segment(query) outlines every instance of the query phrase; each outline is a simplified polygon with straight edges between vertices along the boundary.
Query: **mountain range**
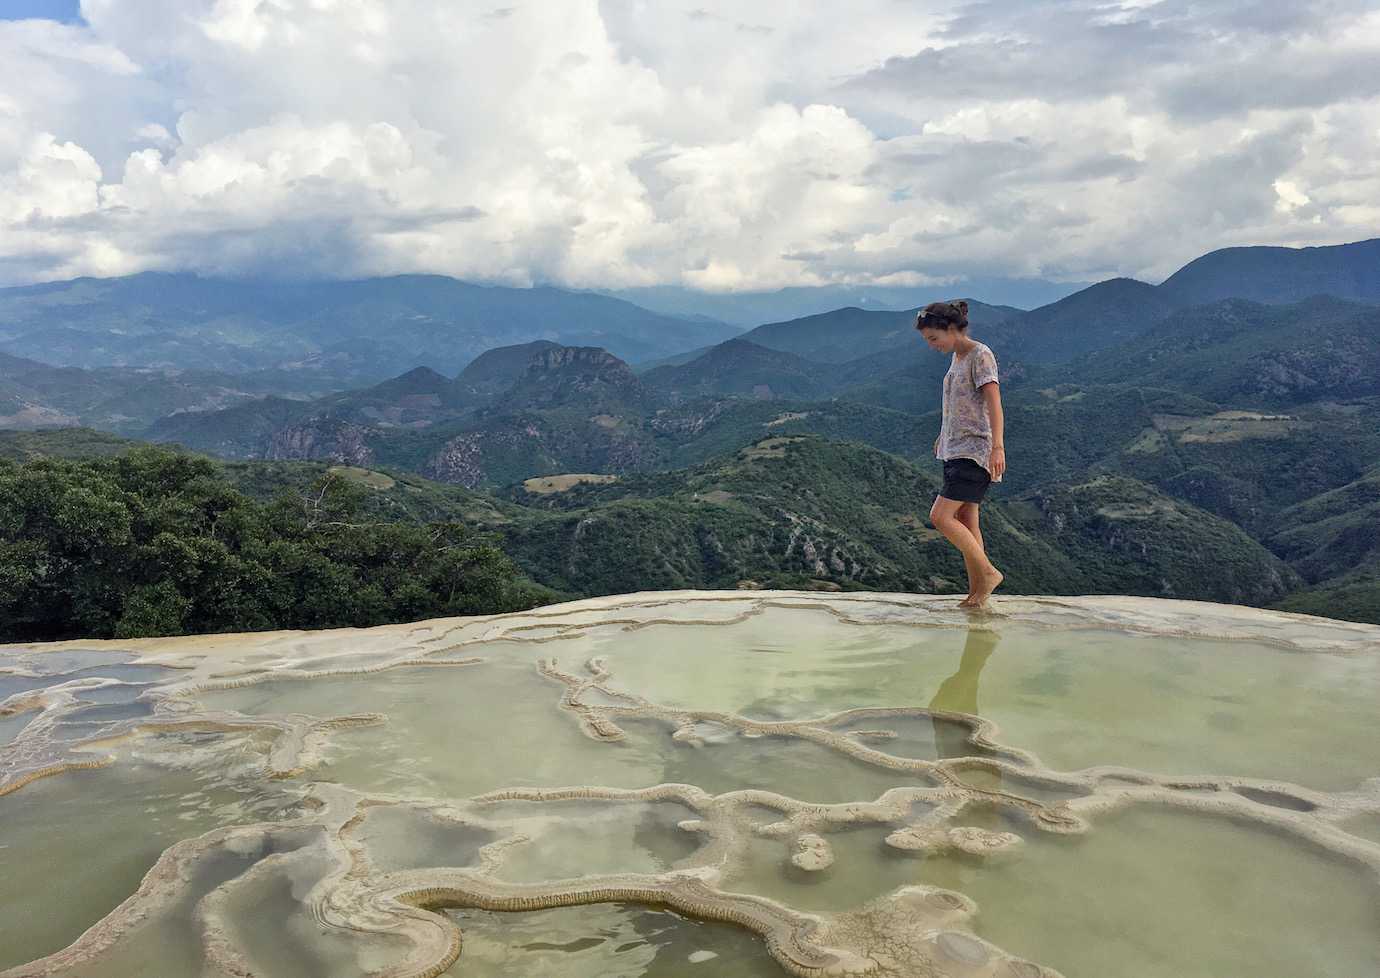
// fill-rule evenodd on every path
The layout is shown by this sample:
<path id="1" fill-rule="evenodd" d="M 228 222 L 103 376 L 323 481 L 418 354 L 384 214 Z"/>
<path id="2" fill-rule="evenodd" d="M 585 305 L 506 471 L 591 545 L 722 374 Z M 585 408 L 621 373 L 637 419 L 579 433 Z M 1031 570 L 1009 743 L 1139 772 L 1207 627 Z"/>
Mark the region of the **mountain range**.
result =
<path id="1" fill-rule="evenodd" d="M 808 317 L 841 308 L 857 308 L 873 311 L 901 311 L 918 308 L 931 301 L 957 294 L 986 296 L 992 304 L 1027 309 L 1045 305 L 1091 284 L 1087 282 L 1062 283 L 1038 279 L 1016 279 L 993 277 L 970 277 L 950 285 L 902 286 L 824 286 L 783 288 L 776 291 L 707 293 L 669 285 L 619 290 L 605 293 L 667 315 L 697 316 L 747 327 Z"/>
<path id="2" fill-rule="evenodd" d="M 952 292 L 985 297 L 991 303 L 1030 309 L 1049 304 L 1095 283 L 1061 283 L 1038 279 L 970 277 L 950 287 L 830 286 L 707 295 L 682 288 L 666 286 L 619 290 L 607 293 L 653 310 L 674 315 L 699 315 L 746 326 L 801 318 L 848 306 L 875 311 L 914 309 Z M 1241 247 L 1216 250 L 1188 264 L 1163 283 L 1179 304 L 1199 304 L 1225 298 L 1247 296 L 1270 302 L 1290 302 L 1320 293 L 1355 299 L 1375 298 L 1380 288 L 1375 280 L 1380 242 L 1373 241 L 1350 245 L 1305 248 Z"/>
<path id="3" fill-rule="evenodd" d="M 440 276 L 410 275 L 356 281 L 295 283 L 209 279 L 183 274 L 147 273 L 122 278 L 82 279 L 0 290 L 0 352 L 57 366 L 89 368 L 115 366 L 277 375 L 293 387 L 338 388 L 376 382 L 419 365 L 452 374 L 492 347 L 543 338 L 569 345 L 598 345 L 628 359 L 649 359 L 734 336 L 741 330 L 718 322 L 661 315 L 608 296 L 549 288 L 525 289 L 475 285 Z"/>
<path id="4" fill-rule="evenodd" d="M 522 342 L 492 344 L 456 366 L 393 350 L 408 366 L 374 382 L 331 390 L 357 371 L 399 332 L 403 352 L 424 335 L 475 335 L 429 291 L 467 297 L 468 291 L 424 278 L 414 299 L 393 279 L 379 303 L 325 302 L 341 312 L 347 343 L 363 343 L 340 373 L 322 372 L 319 359 L 218 362 L 215 373 L 153 363 L 102 364 L 97 346 L 86 348 L 87 366 L 54 366 L 17 354 L 40 351 L 42 333 L 1 321 L 0 412 L 9 428 L 83 424 L 244 461 L 249 482 L 287 466 L 365 471 L 427 500 L 433 517 L 465 493 L 466 518 L 490 527 L 535 580 L 571 595 L 640 586 L 728 586 L 740 578 L 846 587 L 944 588 L 955 581 L 954 554 L 925 527 L 940 380 L 949 360 L 930 351 L 912 329 L 914 312 L 847 308 L 739 331 L 702 320 L 675 319 L 680 348 L 582 342 L 613 331 L 597 324 L 571 337 L 510 329 Z M 994 541 L 1021 589 L 1112 591 L 1212 598 L 1341 615 L 1380 617 L 1380 303 L 1380 240 L 1326 249 L 1227 249 L 1194 261 L 1160 285 L 1113 278 L 1030 311 L 969 300 L 973 334 L 996 349 L 1001 367 L 1010 471 L 993 496 Z M 247 304 L 194 305 L 205 284 L 173 278 L 170 295 L 134 314 L 113 299 L 87 309 L 90 281 L 33 293 L 52 317 L 67 302 L 71 316 L 49 352 L 66 350 L 73 330 L 102 336 L 102 316 L 120 307 L 150 344 L 237 342 L 256 356 L 265 352 L 225 323 L 282 323 L 281 344 L 331 336 L 308 300 L 288 287 Z M 378 346 L 369 354 L 362 325 L 367 309 L 382 310 Z M 196 322 L 153 322 L 168 309 L 191 309 Z M 436 315 L 415 334 L 403 321 L 425 307 Z M 72 434 L 82 451 L 104 451 L 104 441 Z M 1233 555 L 1209 574 L 1215 553 Z"/>

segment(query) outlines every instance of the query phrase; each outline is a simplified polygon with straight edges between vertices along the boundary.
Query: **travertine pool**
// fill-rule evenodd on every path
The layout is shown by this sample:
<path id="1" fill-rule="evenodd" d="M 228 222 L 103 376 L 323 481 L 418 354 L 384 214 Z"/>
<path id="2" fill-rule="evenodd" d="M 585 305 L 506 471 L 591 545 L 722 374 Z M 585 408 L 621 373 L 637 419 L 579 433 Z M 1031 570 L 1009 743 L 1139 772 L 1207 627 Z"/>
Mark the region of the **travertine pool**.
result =
<path id="1" fill-rule="evenodd" d="M 0 978 L 52 975 L 87 978 L 380 975 L 415 978 L 858 975 L 940 978 L 1221 978 L 1352 978 L 1380 973 L 1380 628 L 1221 605 L 1131 598 L 999 598 L 989 612 L 963 613 L 949 597 L 751 591 L 646 593 L 583 601 L 517 614 L 376 628 L 0 647 Z"/>

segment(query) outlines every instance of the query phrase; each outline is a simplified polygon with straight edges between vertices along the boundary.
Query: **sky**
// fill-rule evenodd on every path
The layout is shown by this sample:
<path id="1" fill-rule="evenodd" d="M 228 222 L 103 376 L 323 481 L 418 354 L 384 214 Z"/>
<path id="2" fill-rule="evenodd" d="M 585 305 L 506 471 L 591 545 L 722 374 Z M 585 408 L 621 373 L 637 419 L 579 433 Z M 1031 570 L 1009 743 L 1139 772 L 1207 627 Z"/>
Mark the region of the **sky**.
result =
<path id="1" fill-rule="evenodd" d="M 156 269 L 311 279 L 430 271 L 483 282 L 613 289 L 671 285 L 721 293 L 823 285 L 931 286 L 988 276 L 1085 283 L 1123 274 L 1156 282 L 1195 257 L 1221 246 L 1334 244 L 1380 236 L 1380 5 L 1373 0 L 1059 0 L 896 1 L 718 0 L 512 0 L 513 4 L 442 0 L 0 0 L 0 286 Z"/>
<path id="2" fill-rule="evenodd" d="M 16 20 L 34 18 L 42 18 L 71 23 L 80 21 L 80 0 L 0 0 L 0 20 Z"/>

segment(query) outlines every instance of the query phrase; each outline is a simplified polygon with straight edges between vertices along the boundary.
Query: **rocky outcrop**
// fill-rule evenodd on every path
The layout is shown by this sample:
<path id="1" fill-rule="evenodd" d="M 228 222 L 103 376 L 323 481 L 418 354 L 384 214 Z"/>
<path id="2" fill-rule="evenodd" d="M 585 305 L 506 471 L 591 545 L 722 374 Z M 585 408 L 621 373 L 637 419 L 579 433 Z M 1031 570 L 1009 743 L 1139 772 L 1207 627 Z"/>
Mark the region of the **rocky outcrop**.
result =
<path id="1" fill-rule="evenodd" d="M 483 455 L 482 447 L 485 435 L 481 432 L 470 432 L 451 439 L 436 453 L 428 461 L 423 468 L 423 474 L 438 481 L 474 488 L 484 482 Z"/>
<path id="2" fill-rule="evenodd" d="M 496 395 L 502 393 L 523 376 L 533 359 L 548 350 L 561 348 L 559 344 L 546 340 L 539 340 L 528 343 L 499 347 L 485 351 L 466 366 L 456 379 L 456 383 L 464 389 L 480 395 Z"/>
<path id="3" fill-rule="evenodd" d="M 272 433 L 265 457 L 272 460 L 327 460 L 342 464 L 366 466 L 374 462 L 374 453 L 367 441 L 368 429 L 357 425 L 314 419 L 305 423 L 287 426 Z"/>
<path id="4" fill-rule="evenodd" d="M 550 408 L 577 401 L 592 410 L 610 404 L 641 404 L 649 401 L 649 394 L 627 363 L 598 347 L 572 347 L 556 346 L 539 349 L 529 360 L 526 370 L 503 398 L 504 411 Z"/>
<path id="5" fill-rule="evenodd" d="M 687 437 L 697 435 L 721 416 L 730 404 L 725 400 L 714 400 L 676 408 L 667 408 L 659 410 L 648 421 L 649 428 L 659 434 Z"/>
<path id="6" fill-rule="evenodd" d="M 1380 386 L 1376 371 L 1380 363 L 1372 336 L 1350 335 L 1315 346 L 1311 345 L 1261 354 L 1248 360 L 1254 381 L 1253 388 L 1243 391 L 1244 395 L 1291 401 L 1314 399 L 1319 396 L 1364 396 L 1375 393 Z"/>

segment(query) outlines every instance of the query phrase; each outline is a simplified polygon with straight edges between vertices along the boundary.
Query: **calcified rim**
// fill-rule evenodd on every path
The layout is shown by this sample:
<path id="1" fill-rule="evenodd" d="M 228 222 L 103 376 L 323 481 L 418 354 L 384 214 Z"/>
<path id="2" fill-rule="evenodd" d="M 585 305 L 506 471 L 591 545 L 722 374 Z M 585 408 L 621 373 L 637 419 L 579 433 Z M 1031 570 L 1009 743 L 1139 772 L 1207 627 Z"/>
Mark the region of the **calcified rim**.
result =
<path id="1" fill-rule="evenodd" d="M 0 654 L 88 649 L 97 644 L 129 651 L 141 661 L 173 667 L 195 661 L 218 650 L 249 644 L 287 654 L 295 649 L 324 648 L 347 637 L 384 638 L 390 648 L 419 651 L 450 638 L 455 647 L 514 636 L 526 627 L 541 628 L 548 620 L 586 613 L 747 602 L 756 614 L 768 607 L 818 607 L 848 621 L 942 627 L 980 622 L 998 630 L 1005 622 L 1073 628 L 1104 628 L 1156 635 L 1259 642 L 1307 652 L 1380 652 L 1380 626 L 1295 613 L 1199 601 L 1103 595 L 1071 596 L 996 596 L 987 608 L 974 611 L 958 607 L 959 597 L 886 592 L 830 592 L 779 590 L 677 590 L 645 592 L 590 598 L 497 615 L 444 618 L 361 629 L 254 632 L 97 642 L 81 640 L 0 646 Z M 682 622 L 686 619 L 649 614 L 625 618 L 602 618 L 599 623 L 638 626 Z M 863 610 L 865 619 L 848 614 L 850 610 Z M 700 624 L 731 623 L 711 619 Z"/>
<path id="2" fill-rule="evenodd" d="M 494 791 L 466 801 L 368 796 L 333 784 L 313 786 L 314 812 L 293 820 L 217 830 L 169 848 L 132 896 L 64 951 L 3 973 L 4 978 L 49 975 L 95 960 L 187 891 L 198 860 L 240 840 L 313 828 L 332 866 L 309 896 L 315 914 L 343 931 L 400 937 L 409 949 L 381 975 L 430 978 L 447 970 L 460 953 L 462 934 L 440 907 L 533 910 L 615 901 L 669 908 L 694 918 L 734 923 L 761 935 L 770 954 L 791 974 L 1035 978 L 1057 973 L 1011 956 L 972 935 L 967 923 L 976 906 L 963 895 L 927 887 L 905 887 L 845 913 L 807 913 L 726 887 L 753 837 L 779 840 L 794 865 L 807 872 L 826 868 L 834 858 L 829 836 L 844 827 L 877 825 L 896 851 L 959 851 L 985 858 L 1020 844 L 1020 836 L 952 825 L 969 806 L 995 807 L 1041 832 L 1082 833 L 1107 812 L 1140 804 L 1225 816 L 1269 827 L 1367 868 L 1380 885 L 1380 846 L 1342 830 L 1341 822 L 1359 814 L 1380 814 L 1380 778 L 1346 794 L 1312 791 L 1296 785 L 1228 776 L 1172 777 L 1107 765 L 1069 773 L 1047 769 L 1033 753 L 1001 744 L 996 724 L 969 715 L 914 708 L 863 708 L 807 719 L 766 723 L 731 713 L 668 707 L 620 690 L 604 659 L 593 658 L 575 675 L 544 658 L 536 665 L 585 737 L 601 742 L 623 739 L 622 720 L 660 723 L 677 740 L 693 745 L 707 724 L 745 735 L 800 739 L 872 767 L 908 775 L 918 786 L 891 789 L 875 800 L 816 805 L 754 788 L 712 795 L 694 786 L 669 784 L 634 791 L 595 786 Z M 1380 627 L 1218 605 L 1129 598 L 1001 598 L 996 611 L 975 616 L 955 608 L 956 599 L 867 593 L 822 596 L 812 592 L 660 592 L 580 601 L 523 613 L 379 628 L 107 643 L 143 662 L 181 670 L 154 691 L 152 717 L 109 725 L 100 735 L 45 754 L 33 748 L 76 701 L 71 683 L 14 696 L 0 706 L 0 715 L 38 711 L 16 740 L 28 767 L 0 768 L 0 794 L 74 767 L 108 763 L 102 747 L 148 733 L 183 730 L 268 731 L 275 739 L 260 773 L 279 778 L 310 773 L 332 731 L 387 720 L 382 715 L 254 717 L 203 708 L 199 693 L 245 685 L 429 666 L 458 669 L 484 661 L 461 653 L 489 642 L 557 643 L 593 628 L 734 624 L 772 608 L 823 609 L 845 623 L 952 627 L 978 620 L 998 632 L 1007 622 L 1062 628 L 1116 628 L 1151 634 L 1260 642 L 1319 653 L 1364 654 L 1380 650 Z M 664 873 L 610 875 L 519 884 L 500 878 L 508 851 L 530 839 L 494 813 L 514 804 L 552 811 L 572 800 L 598 806 L 675 804 L 694 814 L 678 826 L 701 839 L 694 853 Z M 417 808 L 438 821 L 483 827 L 498 838 L 482 849 L 476 866 L 381 873 L 360 830 L 381 806 Z M 233 939 L 229 897 L 293 857 L 281 851 L 199 898 L 195 913 L 209 960 L 228 973 L 249 973 L 254 965 Z M 895 719 L 926 719 L 962 727 L 978 756 L 931 761 L 897 756 L 878 748 Z M 91 646 L 91 642 L 5 649 L 15 671 L 40 671 L 47 651 Z M 985 789 L 963 778 L 974 769 L 998 774 L 1012 790 Z M 524 833 L 561 824 L 563 815 L 523 819 Z M 253 643 L 252 655 L 228 662 L 224 651 Z M 880 729 L 842 729 L 864 722 Z"/>

